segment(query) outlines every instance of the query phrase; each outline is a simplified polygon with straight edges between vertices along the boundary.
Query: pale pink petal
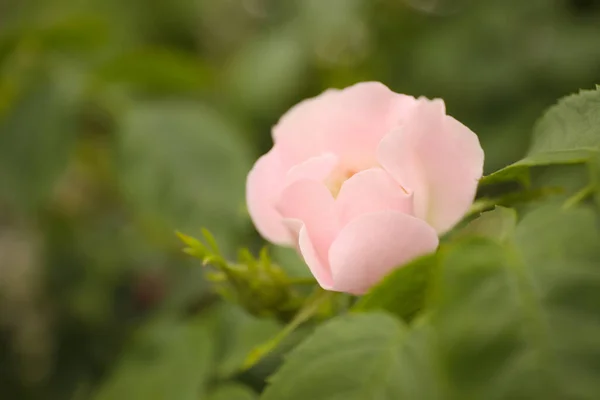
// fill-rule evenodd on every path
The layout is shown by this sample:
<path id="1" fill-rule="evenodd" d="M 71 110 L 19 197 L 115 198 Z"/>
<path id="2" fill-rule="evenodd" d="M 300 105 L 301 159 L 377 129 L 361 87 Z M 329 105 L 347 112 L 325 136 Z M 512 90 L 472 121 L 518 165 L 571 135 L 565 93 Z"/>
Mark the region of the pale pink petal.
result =
<path id="1" fill-rule="evenodd" d="M 282 147 L 282 154 L 286 155 L 284 163 L 288 166 L 295 165 L 311 157 L 327 152 L 340 156 L 341 162 L 351 170 L 360 170 L 376 165 L 376 147 L 386 133 L 398 125 L 417 100 L 411 97 L 394 93 L 381 83 L 373 82 L 366 82 L 354 85 L 342 90 L 329 90 L 314 98 L 302 102 L 287 112 L 273 129 L 273 135 L 277 144 Z"/>
<path id="2" fill-rule="evenodd" d="M 305 123 L 309 124 L 318 122 L 319 118 L 322 118 L 322 114 L 318 111 L 320 106 L 334 102 L 335 96 L 340 90 L 331 88 L 314 97 L 305 99 L 293 106 L 284 114 L 273 128 L 272 132 L 273 142 L 277 144 L 280 139 L 286 140 L 286 136 L 293 135 L 294 127 L 299 123 Z"/>
<path id="3" fill-rule="evenodd" d="M 307 179 L 319 181 L 324 181 L 331 173 L 338 162 L 338 157 L 331 153 L 326 153 L 320 156 L 310 158 L 302 163 L 291 168 L 287 173 L 285 179 L 285 184 L 286 186 L 300 179 Z"/>
<path id="4" fill-rule="evenodd" d="M 284 218 L 283 223 L 290 229 L 295 241 L 295 248 L 302 257 L 320 286 L 329 290 L 332 288 L 332 280 L 329 266 L 323 263 L 318 255 L 308 234 L 308 230 L 303 222 L 297 219 L 289 218 Z"/>
<path id="5" fill-rule="evenodd" d="M 412 214 L 412 195 L 408 193 L 385 171 L 379 168 L 374 168 L 359 172 L 344 182 L 338 195 L 336 201 L 336 209 L 342 226 L 361 215 L 378 211 L 395 210 L 403 213 Z"/>
<path id="6" fill-rule="evenodd" d="M 273 243 L 284 245 L 289 245 L 293 244 L 293 239 L 290 235 L 289 231 L 283 224 L 281 220 L 281 216 L 275 208 L 275 203 L 279 197 L 285 177 L 285 171 L 281 165 L 280 158 L 275 148 L 260 158 L 259 159 L 247 176 L 246 193 L 247 207 L 252 220 L 258 231 L 264 238 Z"/>
<path id="7" fill-rule="evenodd" d="M 419 256 L 435 251 L 438 244 L 438 238 L 434 229 L 422 220 L 397 211 L 384 211 L 375 213 L 363 215 L 352 221 L 342 229 L 331 246 L 329 256 L 333 281 L 333 290 L 360 295 L 364 293 L 392 270 Z"/>
<path id="8" fill-rule="evenodd" d="M 453 118 L 445 115 L 445 108 L 442 100 L 419 99 L 418 105 L 402 127 L 386 136 L 379 145 L 378 158 L 381 165 L 404 187 L 414 193 L 414 212 L 416 216 L 425 220 L 441 234 L 453 227 L 469 209 L 474 199 L 478 182 L 482 175 L 484 155 L 477 136 L 473 132 Z"/>
<path id="9" fill-rule="evenodd" d="M 305 225 L 300 229 L 298 242 L 300 253 L 317 281 L 321 287 L 327 290 L 331 290 L 333 286 L 333 282 L 330 269 L 328 264 L 324 264 L 324 260 L 317 252 L 309 235 L 307 227 Z"/>
<path id="10" fill-rule="evenodd" d="M 327 285 L 330 273 L 327 254 L 330 245 L 338 231 L 338 224 L 334 209 L 334 200 L 328 189 L 320 182 L 312 180 L 298 180 L 285 188 L 282 192 L 280 199 L 276 206 L 281 215 L 288 220 L 287 225 L 294 229 L 301 226 L 298 233 L 299 249 L 311 271 L 319 281 Z M 302 221 L 302 226 L 292 220 Z"/>

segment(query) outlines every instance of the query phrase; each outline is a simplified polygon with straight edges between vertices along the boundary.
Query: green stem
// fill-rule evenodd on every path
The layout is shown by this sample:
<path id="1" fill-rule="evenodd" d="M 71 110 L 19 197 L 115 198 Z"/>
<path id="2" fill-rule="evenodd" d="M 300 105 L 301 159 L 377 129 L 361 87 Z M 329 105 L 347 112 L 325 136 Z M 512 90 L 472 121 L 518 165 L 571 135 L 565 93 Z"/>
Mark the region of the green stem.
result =
<path id="1" fill-rule="evenodd" d="M 562 207 L 565 210 L 569 209 L 575 206 L 584 200 L 584 199 L 593 194 L 596 185 L 588 185 L 570 197 L 566 200 Z"/>
<path id="2" fill-rule="evenodd" d="M 317 284 L 316 280 L 313 278 L 292 278 L 287 280 L 287 283 L 291 285 L 313 285 Z"/>
<path id="3" fill-rule="evenodd" d="M 255 348 L 247 357 L 242 367 L 243 371 L 248 369 L 255 365 L 278 346 L 281 342 L 302 324 L 310 319 L 318 312 L 320 307 L 333 296 L 334 292 L 329 292 L 324 290 L 319 287 L 307 300 L 304 306 L 295 316 L 290 323 L 283 328 L 277 335 L 267 342 Z"/>

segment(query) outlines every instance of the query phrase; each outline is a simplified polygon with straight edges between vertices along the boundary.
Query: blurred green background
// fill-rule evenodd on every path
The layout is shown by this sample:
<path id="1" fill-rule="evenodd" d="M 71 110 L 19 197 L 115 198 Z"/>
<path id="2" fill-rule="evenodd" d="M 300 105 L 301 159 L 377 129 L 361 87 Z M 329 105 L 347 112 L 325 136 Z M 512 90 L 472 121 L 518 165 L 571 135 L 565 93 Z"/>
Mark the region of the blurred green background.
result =
<path id="1" fill-rule="evenodd" d="M 253 399 L 277 360 L 242 374 L 235 372 L 248 350 L 278 329 L 274 321 L 259 321 L 219 302 L 203 281 L 200 265 L 183 254 L 174 233 L 175 228 L 196 236 L 202 226 L 208 227 L 229 255 L 242 243 L 256 250 L 261 246 L 244 208 L 244 179 L 254 160 L 271 146 L 270 128 L 290 106 L 329 87 L 343 87 L 359 81 L 380 80 L 397 92 L 445 99 L 449 113 L 478 133 L 486 154 L 486 173 L 519 159 L 527 147 L 532 124 L 542 111 L 562 96 L 600 83 L 600 0 L 312 0 L 4 0 L 0 7 L 0 399 Z M 290 253 L 275 249 L 275 257 L 294 273 L 306 272 Z"/>

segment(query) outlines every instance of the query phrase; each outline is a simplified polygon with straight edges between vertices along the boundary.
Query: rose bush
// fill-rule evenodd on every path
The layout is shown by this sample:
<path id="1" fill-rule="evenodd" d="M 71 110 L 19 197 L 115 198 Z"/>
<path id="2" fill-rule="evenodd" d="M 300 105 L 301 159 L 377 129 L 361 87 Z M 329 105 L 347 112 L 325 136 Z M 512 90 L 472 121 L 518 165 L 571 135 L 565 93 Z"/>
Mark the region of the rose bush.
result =
<path id="1" fill-rule="evenodd" d="M 361 295 L 391 270 L 418 256 L 434 251 L 438 245 L 438 237 L 459 222 L 472 204 L 483 168 L 484 154 L 477 137 L 470 129 L 446 114 L 444 102 L 438 99 L 430 100 L 395 93 L 380 83 L 366 81 L 341 90 L 328 90 L 314 98 L 303 101 L 288 111 L 273 128 L 274 147 L 256 162 L 247 179 L 247 204 L 252 219 L 261 236 L 276 244 L 296 247 L 320 285 L 325 289 Z"/>

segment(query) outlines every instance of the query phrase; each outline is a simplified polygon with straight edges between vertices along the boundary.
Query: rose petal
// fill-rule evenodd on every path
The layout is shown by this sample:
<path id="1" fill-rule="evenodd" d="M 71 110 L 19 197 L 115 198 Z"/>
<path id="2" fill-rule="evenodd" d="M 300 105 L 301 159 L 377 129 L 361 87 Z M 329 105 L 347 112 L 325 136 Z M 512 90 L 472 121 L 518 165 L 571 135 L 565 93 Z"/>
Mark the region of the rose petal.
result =
<path id="1" fill-rule="evenodd" d="M 248 210 L 252 220 L 257 230 L 264 238 L 273 243 L 281 245 L 289 245 L 294 243 L 288 229 L 284 226 L 281 220 L 281 216 L 275 208 L 275 203 L 281 191 L 285 177 L 285 171 L 281 164 L 279 156 L 274 147 L 271 151 L 263 156 L 257 161 L 247 177 L 246 190 L 246 197 Z"/>
<path id="2" fill-rule="evenodd" d="M 408 214 L 412 214 L 412 195 L 407 193 L 387 172 L 379 168 L 375 168 L 362 171 L 356 174 L 344 182 L 337 197 L 335 205 L 342 226 L 359 216 L 365 214 L 380 211 L 393 210 Z"/>
<path id="3" fill-rule="evenodd" d="M 323 263 L 323 258 L 318 254 L 314 245 L 308 233 L 307 227 L 305 225 L 300 229 L 298 242 L 300 253 L 317 281 L 321 287 L 327 290 L 331 290 L 333 286 L 333 282 L 329 265 Z"/>
<path id="4" fill-rule="evenodd" d="M 322 181 L 330 174 L 337 162 L 337 157 L 332 154 L 325 154 L 319 157 L 314 157 L 292 168 L 286 174 L 282 164 L 278 148 L 274 147 L 271 151 L 259 159 L 249 174 L 247 180 L 247 202 L 250 215 L 258 231 L 265 239 L 280 245 L 287 245 L 296 244 L 282 220 L 282 215 L 276 210 L 275 205 L 284 187 L 300 179 L 310 179 Z"/>
<path id="5" fill-rule="evenodd" d="M 310 158 L 302 163 L 291 168 L 286 175 L 285 180 L 285 187 L 295 181 L 302 179 L 306 179 L 318 181 L 324 181 L 335 167 L 338 162 L 338 157 L 331 153 L 326 153 L 320 156 Z"/>
<path id="6" fill-rule="evenodd" d="M 323 152 L 331 152 L 341 157 L 341 162 L 350 169 L 359 170 L 375 166 L 377 145 L 385 135 L 398 124 L 401 119 L 408 111 L 415 101 L 412 97 L 394 93 L 381 83 L 373 82 L 366 82 L 357 84 L 342 90 L 329 90 L 314 98 L 301 102 L 287 112 L 273 129 L 274 140 L 282 149 L 282 154 L 286 154 L 285 161 L 287 167 L 292 166 Z"/>
<path id="7" fill-rule="evenodd" d="M 290 108 L 280 119 L 277 124 L 273 127 L 272 134 L 273 140 L 276 144 L 281 140 L 286 140 L 286 136 L 293 135 L 294 127 L 299 123 L 307 123 L 309 124 L 317 122 L 322 115 L 319 111 L 319 107 L 330 102 L 335 101 L 335 95 L 341 91 L 338 89 L 330 88 L 314 97 L 303 100 Z M 311 134 L 309 132 L 304 134 Z"/>
<path id="8" fill-rule="evenodd" d="M 302 257 L 316 279 L 320 286 L 327 290 L 331 290 L 332 284 L 332 280 L 329 266 L 324 264 L 317 253 L 313 244 L 308 234 L 305 224 L 301 220 L 290 218 L 284 218 L 283 220 L 284 224 L 288 227 L 295 240 L 295 248 Z"/>
<path id="9" fill-rule="evenodd" d="M 276 207 L 280 214 L 289 221 L 287 226 L 296 227 L 301 226 L 292 220 L 302 221 L 302 225 L 298 233 L 299 249 L 302 255 L 314 276 L 326 286 L 330 281 L 330 272 L 328 260 L 328 250 L 338 230 L 338 224 L 334 209 L 334 199 L 326 187 L 320 182 L 312 180 L 298 180 L 285 188 Z"/>
<path id="10" fill-rule="evenodd" d="M 438 238 L 434 229 L 422 220 L 397 211 L 384 211 L 371 214 L 362 215 L 345 226 L 340 232 L 331 246 L 329 253 L 329 257 L 333 281 L 333 290 L 355 294 L 363 294 L 392 270 L 419 256 L 432 252 L 437 248 Z"/>
<path id="11" fill-rule="evenodd" d="M 474 199 L 478 182 L 483 172 L 484 154 L 477 137 L 473 132 L 453 118 L 445 115 L 444 101 L 421 99 L 406 122 L 402 127 L 386 136 L 379 145 L 378 158 L 381 164 L 401 185 L 414 192 L 414 212 L 416 216 L 425 220 L 440 233 L 444 233 L 455 225 L 469 209 Z"/>

